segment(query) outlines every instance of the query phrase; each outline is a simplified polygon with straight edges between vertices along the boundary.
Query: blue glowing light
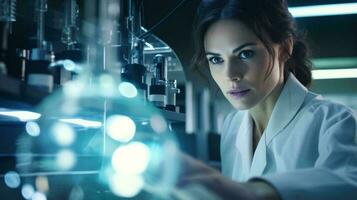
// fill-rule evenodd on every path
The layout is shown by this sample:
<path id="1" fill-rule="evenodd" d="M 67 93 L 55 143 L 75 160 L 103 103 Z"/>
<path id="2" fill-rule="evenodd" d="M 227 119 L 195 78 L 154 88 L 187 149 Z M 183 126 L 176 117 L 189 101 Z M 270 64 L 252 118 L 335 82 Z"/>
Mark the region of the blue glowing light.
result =
<path id="1" fill-rule="evenodd" d="M 25 128 L 27 133 L 31 136 L 36 137 L 40 135 L 40 127 L 37 122 L 30 121 L 26 123 Z"/>
<path id="2" fill-rule="evenodd" d="M 19 174 L 13 171 L 9 171 L 11 172 L 7 172 L 4 177 L 5 183 L 9 188 L 15 188 L 19 187 L 19 186 L 21 182 Z"/>

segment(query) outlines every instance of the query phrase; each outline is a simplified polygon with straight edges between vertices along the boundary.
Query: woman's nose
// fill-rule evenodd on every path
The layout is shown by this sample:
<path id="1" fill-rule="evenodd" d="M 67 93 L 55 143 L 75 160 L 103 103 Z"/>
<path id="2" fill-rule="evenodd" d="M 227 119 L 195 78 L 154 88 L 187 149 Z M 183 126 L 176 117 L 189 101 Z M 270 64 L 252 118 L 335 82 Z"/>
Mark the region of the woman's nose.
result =
<path id="1" fill-rule="evenodd" d="M 238 63 L 233 60 L 231 60 L 227 62 L 226 71 L 226 77 L 231 81 L 240 81 L 242 77 L 242 70 Z"/>
<path id="2" fill-rule="evenodd" d="M 231 81 L 235 82 L 239 82 L 241 79 L 241 77 L 239 76 L 234 76 L 236 77 L 232 77 L 231 80 Z"/>

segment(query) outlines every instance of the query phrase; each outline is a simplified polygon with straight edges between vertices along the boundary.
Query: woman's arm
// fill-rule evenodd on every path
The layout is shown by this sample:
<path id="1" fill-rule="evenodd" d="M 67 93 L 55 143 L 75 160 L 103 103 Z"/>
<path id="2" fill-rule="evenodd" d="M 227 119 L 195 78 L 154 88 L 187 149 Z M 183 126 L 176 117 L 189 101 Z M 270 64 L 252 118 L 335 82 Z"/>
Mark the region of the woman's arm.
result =
<path id="1" fill-rule="evenodd" d="M 185 188 L 189 187 L 200 186 L 205 189 L 209 192 L 213 193 L 218 199 L 253 200 L 279 200 L 279 196 L 275 189 L 271 185 L 266 182 L 259 180 L 249 182 L 245 183 L 239 183 L 228 179 L 224 177 L 216 170 L 207 166 L 201 162 L 190 157 L 182 154 L 181 159 L 182 172 L 178 184 L 178 188 Z"/>

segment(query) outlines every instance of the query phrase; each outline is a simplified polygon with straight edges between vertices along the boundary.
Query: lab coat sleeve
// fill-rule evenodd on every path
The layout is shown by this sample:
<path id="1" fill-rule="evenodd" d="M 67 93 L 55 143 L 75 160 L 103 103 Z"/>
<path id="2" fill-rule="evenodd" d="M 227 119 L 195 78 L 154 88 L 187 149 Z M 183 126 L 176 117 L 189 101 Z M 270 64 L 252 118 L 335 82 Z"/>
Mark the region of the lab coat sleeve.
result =
<path id="1" fill-rule="evenodd" d="M 300 169 L 283 173 L 274 174 L 268 175 L 258 178 L 268 182 L 278 191 L 283 200 L 335 200 L 339 199 L 348 200 L 357 200 L 357 131 L 357 122 L 352 111 L 348 111 L 344 110 L 335 115 L 324 120 L 322 124 L 319 139 L 318 150 L 319 156 L 313 168 Z"/>
<path id="2" fill-rule="evenodd" d="M 221 162 L 222 170 L 221 168 L 222 174 L 226 177 L 231 177 L 232 175 L 232 167 L 230 166 L 231 162 L 228 158 L 230 158 L 234 157 L 233 152 L 234 151 L 231 151 L 232 146 L 234 146 L 235 136 L 235 134 L 231 134 L 237 127 L 235 126 L 234 125 L 232 129 L 232 123 L 239 124 L 239 121 L 235 122 L 233 121 L 237 120 L 237 116 L 236 118 L 237 113 L 236 112 L 232 112 L 227 115 L 221 128 L 222 131 L 220 143 Z"/>

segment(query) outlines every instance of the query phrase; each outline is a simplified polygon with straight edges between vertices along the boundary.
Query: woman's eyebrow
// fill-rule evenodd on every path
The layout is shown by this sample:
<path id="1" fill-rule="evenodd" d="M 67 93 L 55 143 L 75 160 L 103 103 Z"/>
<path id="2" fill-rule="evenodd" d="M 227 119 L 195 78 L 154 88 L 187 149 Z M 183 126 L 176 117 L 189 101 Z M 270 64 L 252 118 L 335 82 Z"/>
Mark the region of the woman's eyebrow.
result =
<path id="1" fill-rule="evenodd" d="M 253 42 L 249 42 L 244 44 L 243 44 L 234 49 L 232 52 L 235 53 L 248 46 L 254 46 L 258 44 Z M 220 56 L 220 54 L 218 53 L 209 52 L 205 52 L 206 57 L 207 56 L 209 55 L 216 56 Z"/>
<path id="2" fill-rule="evenodd" d="M 216 53 L 208 52 L 204 53 L 207 55 L 205 56 L 209 55 L 216 56 L 220 56 L 220 54 Z"/>
<path id="3" fill-rule="evenodd" d="M 239 46 L 232 51 L 234 53 L 235 53 L 248 46 L 253 46 L 257 45 L 257 44 L 253 42 L 248 42 L 250 43 L 246 43 Z"/>

